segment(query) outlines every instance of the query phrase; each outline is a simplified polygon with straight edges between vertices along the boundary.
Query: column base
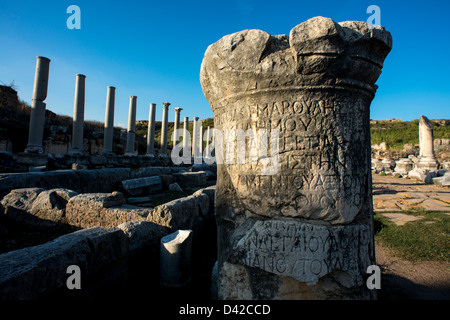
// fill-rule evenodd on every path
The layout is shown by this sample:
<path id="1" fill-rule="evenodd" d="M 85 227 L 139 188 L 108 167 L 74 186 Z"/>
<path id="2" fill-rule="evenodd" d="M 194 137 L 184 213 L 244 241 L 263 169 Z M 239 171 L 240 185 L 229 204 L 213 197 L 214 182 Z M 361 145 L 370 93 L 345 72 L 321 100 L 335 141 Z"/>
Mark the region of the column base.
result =
<path id="1" fill-rule="evenodd" d="M 439 169 L 439 162 L 434 158 L 420 158 L 418 162 L 415 163 L 414 167 L 420 169 L 429 171 Z"/>

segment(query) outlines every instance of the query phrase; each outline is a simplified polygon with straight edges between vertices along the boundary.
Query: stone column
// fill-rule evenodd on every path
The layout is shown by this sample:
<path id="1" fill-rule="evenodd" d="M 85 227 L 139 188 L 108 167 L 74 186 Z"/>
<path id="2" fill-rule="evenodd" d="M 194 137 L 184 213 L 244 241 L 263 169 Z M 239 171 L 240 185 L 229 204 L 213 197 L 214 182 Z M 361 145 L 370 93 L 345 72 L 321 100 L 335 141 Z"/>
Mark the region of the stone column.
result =
<path id="1" fill-rule="evenodd" d="M 160 261 L 160 285 L 167 287 L 179 287 L 187 285 L 191 280 L 191 263 L 192 241 L 192 230 L 179 230 L 171 234 L 165 236 L 161 238 Z"/>
<path id="2" fill-rule="evenodd" d="M 419 157 L 419 161 L 415 163 L 415 167 L 419 169 L 426 171 L 434 170 L 439 168 L 439 164 L 436 158 L 434 153 L 434 149 L 433 128 L 431 123 L 428 118 L 422 115 L 419 121 L 419 144 L 420 150 Z"/>
<path id="3" fill-rule="evenodd" d="M 71 155 L 83 155 L 83 144 L 84 122 L 85 96 L 85 80 L 86 76 L 81 74 L 77 74 L 76 77 L 75 91 L 74 104 L 73 123 L 72 138 L 72 142 L 71 149 L 69 153 Z"/>
<path id="4" fill-rule="evenodd" d="M 167 102 L 163 102 L 163 113 L 162 120 L 161 139 L 161 145 L 160 154 L 163 155 L 167 155 L 167 146 L 168 126 L 168 109 L 170 105 L 171 104 Z"/>
<path id="5" fill-rule="evenodd" d="M 180 112 L 184 109 L 177 107 L 175 109 L 174 107 L 175 113 L 174 131 L 173 138 L 173 146 L 175 146 L 179 141 L 178 129 L 180 128 Z"/>
<path id="6" fill-rule="evenodd" d="M 191 151 L 190 147 L 189 126 L 189 117 L 184 117 L 183 138 L 183 157 L 190 157 L 192 153 L 189 151 Z"/>
<path id="7" fill-rule="evenodd" d="M 102 154 L 109 155 L 115 154 L 113 152 L 113 140 L 114 120 L 114 116 L 115 94 L 115 90 L 116 88 L 112 86 L 107 86 L 107 91 L 106 110 L 105 113 L 104 136 L 104 145 Z"/>
<path id="8" fill-rule="evenodd" d="M 193 127 L 192 142 L 192 153 L 194 157 L 198 157 L 198 150 L 199 138 L 198 140 L 199 135 L 199 131 L 198 122 L 199 118 L 198 117 L 194 117 Z"/>
<path id="9" fill-rule="evenodd" d="M 198 133 L 199 131 L 198 140 L 198 152 L 197 150 L 198 157 L 202 158 L 203 152 L 203 136 L 204 132 L 203 131 L 202 120 L 199 120 L 198 123 Z"/>
<path id="10" fill-rule="evenodd" d="M 206 136 L 206 142 L 205 153 L 205 157 L 211 157 L 211 145 L 210 147 L 211 141 L 211 126 L 209 126 L 207 127 Z"/>
<path id="11" fill-rule="evenodd" d="M 200 77 L 203 92 L 213 110 L 215 129 L 230 137 L 234 131 L 237 145 L 232 141 L 223 148 L 233 151 L 238 161 L 228 161 L 228 152 L 222 164 L 218 162 L 215 201 L 215 211 L 218 233 L 218 257 L 217 278 L 218 298 L 223 299 L 368 299 L 376 298 L 376 290 L 366 287 L 367 267 L 375 264 L 373 233 L 370 133 L 370 104 L 377 88 L 375 82 L 379 77 L 384 60 L 393 45 L 391 35 L 381 27 L 373 27 L 364 22 L 352 21 L 337 23 L 328 18 L 315 17 L 293 28 L 289 36 L 281 35 L 273 36 L 261 30 L 247 30 L 228 35 L 208 47 L 202 63 Z M 275 170 L 263 170 L 270 163 L 276 163 Z M 266 145 L 270 145 L 270 158 L 263 152 Z M 257 148 L 250 140 L 256 134 Z M 215 136 L 215 144 L 219 142 L 219 136 Z"/>
<path id="12" fill-rule="evenodd" d="M 155 128 L 155 120 L 156 108 L 156 104 L 152 103 L 150 104 L 149 113 L 148 127 L 147 138 L 147 148 L 146 155 L 149 156 L 154 156 L 154 148 Z"/>
<path id="13" fill-rule="evenodd" d="M 129 156 L 135 156 L 135 136 L 136 114 L 136 103 L 137 97 L 135 96 L 130 96 L 129 110 L 128 121 L 127 138 L 126 155 Z"/>
<path id="14" fill-rule="evenodd" d="M 30 153 L 43 153 L 44 151 L 42 143 L 43 141 L 43 136 L 45 121 L 45 115 L 46 105 L 43 101 L 46 99 L 47 95 L 49 72 L 49 67 L 50 59 L 45 57 L 37 56 L 34 84 L 31 108 L 29 129 L 28 142 L 25 152 Z"/>

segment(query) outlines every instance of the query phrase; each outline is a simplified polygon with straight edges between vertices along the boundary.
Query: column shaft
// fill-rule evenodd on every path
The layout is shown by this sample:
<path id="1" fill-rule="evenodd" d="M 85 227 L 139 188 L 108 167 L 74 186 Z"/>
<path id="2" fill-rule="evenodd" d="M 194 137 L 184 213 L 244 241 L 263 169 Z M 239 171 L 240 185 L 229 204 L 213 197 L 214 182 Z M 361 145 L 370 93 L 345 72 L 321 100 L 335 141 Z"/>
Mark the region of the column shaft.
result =
<path id="1" fill-rule="evenodd" d="M 189 117 L 184 117 L 183 138 L 183 157 L 189 156 L 191 156 L 186 154 L 189 153 L 190 153 L 190 146 L 189 127 Z"/>
<path id="2" fill-rule="evenodd" d="M 46 105 L 43 101 L 46 99 L 48 86 L 49 68 L 50 59 L 38 56 L 36 64 L 35 76 L 31 109 L 28 142 L 25 152 L 34 152 L 43 153 L 43 147 L 42 143 L 43 139 L 43 134 L 45 122 L 45 113 Z"/>
<path id="3" fill-rule="evenodd" d="M 104 135 L 104 143 L 103 154 L 113 154 L 113 141 L 114 119 L 114 115 L 115 93 L 115 87 L 109 86 L 107 88 L 107 96 L 106 105 Z"/>
<path id="4" fill-rule="evenodd" d="M 161 139 L 161 145 L 160 154 L 165 155 L 167 154 L 167 145 L 168 125 L 168 108 L 171 104 L 167 102 L 163 102 L 163 115 L 162 120 Z"/>
<path id="5" fill-rule="evenodd" d="M 152 103 L 150 104 L 149 115 L 148 125 L 147 140 L 147 150 L 146 155 L 154 156 L 154 148 L 155 128 L 155 122 L 156 108 L 156 104 Z"/>
<path id="6" fill-rule="evenodd" d="M 199 141 L 198 136 L 199 136 L 198 119 L 199 119 L 198 117 L 194 117 L 193 128 L 192 147 L 192 153 L 194 156 L 194 157 L 198 156 L 198 145 Z"/>
<path id="7" fill-rule="evenodd" d="M 173 137 L 173 146 L 174 146 L 179 142 L 179 138 L 180 138 L 177 130 L 180 128 L 180 113 L 182 109 L 183 108 L 176 107 L 178 108 L 174 108 L 175 112 L 174 132 Z"/>
<path id="8" fill-rule="evenodd" d="M 137 97 L 135 96 L 131 96 L 130 99 L 129 109 L 128 122 L 127 138 L 126 155 L 133 156 L 135 155 L 135 135 L 136 113 L 136 105 Z"/>
<path id="9" fill-rule="evenodd" d="M 72 142 L 71 149 L 69 154 L 76 155 L 83 155 L 83 142 L 84 120 L 85 98 L 85 80 L 86 76 L 81 74 L 77 74 L 76 77 L 75 91 L 74 102 L 73 125 L 72 136 Z"/>

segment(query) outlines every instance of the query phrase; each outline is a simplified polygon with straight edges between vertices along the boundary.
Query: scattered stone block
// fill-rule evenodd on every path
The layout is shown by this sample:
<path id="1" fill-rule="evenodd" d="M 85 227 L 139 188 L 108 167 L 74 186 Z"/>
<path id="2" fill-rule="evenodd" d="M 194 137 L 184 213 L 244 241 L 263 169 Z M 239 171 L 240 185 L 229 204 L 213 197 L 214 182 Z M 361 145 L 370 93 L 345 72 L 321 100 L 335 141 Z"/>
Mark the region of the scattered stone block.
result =
<path id="1" fill-rule="evenodd" d="M 175 181 L 176 182 L 183 188 L 190 188 L 204 186 L 206 185 L 206 173 L 202 171 L 198 171 L 200 172 L 187 172 L 177 173 L 173 174 Z"/>
<path id="2" fill-rule="evenodd" d="M 66 219 L 68 224 L 78 227 L 83 228 L 97 227 L 108 228 L 114 227 L 124 222 L 144 220 L 152 209 L 138 207 L 129 205 L 126 205 L 126 200 L 122 193 L 118 192 L 114 192 L 110 194 L 101 193 L 80 194 L 70 199 L 67 204 L 66 209 Z"/>
<path id="3" fill-rule="evenodd" d="M 401 178 L 403 175 L 402 174 L 398 172 L 394 172 L 393 174 L 392 172 L 392 176 L 395 178 Z"/>
<path id="4" fill-rule="evenodd" d="M 46 190 L 42 188 L 22 188 L 20 189 L 14 189 L 1 200 L 2 212 L 5 217 L 10 220 L 24 225 L 29 225 L 29 221 L 31 209 L 33 205 L 33 201 L 38 197 L 38 195 L 42 192 Z"/>
<path id="5" fill-rule="evenodd" d="M 209 208 L 209 197 L 205 194 L 198 194 L 174 200 L 154 208 L 152 212 L 148 215 L 146 220 L 153 222 L 159 225 L 167 227 L 172 230 L 187 229 L 196 230 L 204 222 L 204 217 L 208 215 Z"/>
<path id="6" fill-rule="evenodd" d="M 174 182 L 176 183 L 172 183 L 170 184 L 168 189 L 170 190 L 168 191 L 174 191 L 181 192 L 184 190 L 177 184 L 179 183 Z"/>
<path id="7" fill-rule="evenodd" d="M 40 188 L 26 188 L 13 190 L 2 199 L 1 203 L 5 217 L 10 220 L 32 229 L 45 229 L 57 227 L 59 223 L 65 223 L 65 211 L 68 200 L 78 194 L 71 190 L 60 188 L 48 190 Z"/>
<path id="8" fill-rule="evenodd" d="M 68 189 L 60 188 L 55 189 L 47 190 L 42 191 L 36 198 L 33 202 L 31 207 L 30 214 L 37 219 L 33 219 L 37 225 L 49 227 L 53 227 L 60 223 L 65 223 L 65 211 L 67 202 L 74 196 L 78 195 L 78 193 L 74 191 Z"/>
<path id="9" fill-rule="evenodd" d="M 164 190 L 168 190 L 169 186 L 175 181 L 175 178 L 171 175 L 162 175 L 158 176 L 161 178 L 162 185 L 162 189 Z"/>
<path id="10" fill-rule="evenodd" d="M 396 163 L 394 171 L 399 173 L 403 175 L 407 175 L 407 173 L 413 169 L 414 165 L 413 161 L 411 159 L 407 158 L 401 158 L 403 159 L 399 159 Z"/>
<path id="11" fill-rule="evenodd" d="M 151 176 L 153 177 L 136 178 L 122 181 L 122 186 L 125 191 L 131 195 L 138 195 L 157 191 L 162 190 L 162 179 L 158 176 Z"/>
<path id="12" fill-rule="evenodd" d="M 413 179 L 419 180 L 420 181 L 425 182 L 426 176 L 425 172 L 423 170 L 416 168 L 408 172 L 408 178 Z"/>
<path id="13" fill-rule="evenodd" d="M 159 247 L 159 242 L 162 237 L 168 234 L 168 230 L 166 227 L 160 226 L 156 224 L 149 221 L 132 221 L 123 223 L 117 226 L 117 228 L 121 229 L 129 239 L 128 246 L 129 251 L 132 256 L 137 256 L 141 254 L 145 254 L 150 250 L 158 251 Z"/>

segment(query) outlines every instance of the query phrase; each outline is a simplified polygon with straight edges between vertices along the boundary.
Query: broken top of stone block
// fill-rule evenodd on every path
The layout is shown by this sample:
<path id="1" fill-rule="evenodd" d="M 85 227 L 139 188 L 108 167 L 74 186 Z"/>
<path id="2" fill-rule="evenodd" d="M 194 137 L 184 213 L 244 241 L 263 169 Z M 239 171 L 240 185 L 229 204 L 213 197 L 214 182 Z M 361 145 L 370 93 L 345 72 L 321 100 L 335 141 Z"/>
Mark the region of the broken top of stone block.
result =
<path id="1" fill-rule="evenodd" d="M 277 91 L 284 90 L 284 87 L 301 86 L 297 89 L 313 85 L 329 86 L 358 87 L 369 92 L 373 95 L 377 87 L 375 83 L 381 73 L 383 62 L 392 47 L 392 36 L 382 27 L 373 27 L 364 22 L 356 21 L 335 22 L 329 18 L 319 16 L 310 19 L 298 25 L 291 30 L 290 35 L 271 35 L 261 30 L 246 30 L 227 35 L 207 48 L 202 64 L 200 76 L 203 92 L 213 108 L 221 108 L 224 98 L 246 93 L 257 92 L 265 88 L 271 88 Z"/>
<path id="2" fill-rule="evenodd" d="M 169 253 L 172 253 L 176 252 L 170 249 L 174 248 L 177 245 L 181 244 L 192 234 L 192 230 L 177 230 L 177 231 L 171 234 L 167 235 L 162 238 L 161 239 L 161 243 L 164 244 L 165 248 L 167 249 Z"/>

